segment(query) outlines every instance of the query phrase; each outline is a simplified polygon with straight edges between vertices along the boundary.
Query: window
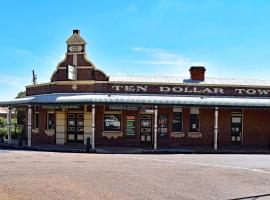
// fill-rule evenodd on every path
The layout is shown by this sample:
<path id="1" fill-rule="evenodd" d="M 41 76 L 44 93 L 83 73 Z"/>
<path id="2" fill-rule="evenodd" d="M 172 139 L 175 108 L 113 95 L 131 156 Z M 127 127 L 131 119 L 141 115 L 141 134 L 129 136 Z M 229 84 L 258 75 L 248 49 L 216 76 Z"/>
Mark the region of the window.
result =
<path id="1" fill-rule="evenodd" d="M 37 107 L 35 107 L 34 120 L 34 128 L 37 129 L 39 128 L 39 108 Z"/>
<path id="2" fill-rule="evenodd" d="M 199 132 L 199 108 L 191 108 L 190 113 L 190 132 Z"/>
<path id="3" fill-rule="evenodd" d="M 173 132 L 182 132 L 183 130 L 182 131 L 183 127 L 182 114 L 182 108 L 173 108 L 173 114 L 172 129 Z"/>
<path id="4" fill-rule="evenodd" d="M 160 136 L 166 136 L 168 129 L 168 115 L 164 114 L 160 114 L 159 116 L 158 125 L 158 131 Z"/>
<path id="5" fill-rule="evenodd" d="M 48 112 L 47 115 L 47 130 L 53 130 L 55 127 L 55 117 L 54 112 Z"/>
<path id="6" fill-rule="evenodd" d="M 121 114 L 105 114 L 104 117 L 104 131 L 120 131 L 121 129 Z"/>

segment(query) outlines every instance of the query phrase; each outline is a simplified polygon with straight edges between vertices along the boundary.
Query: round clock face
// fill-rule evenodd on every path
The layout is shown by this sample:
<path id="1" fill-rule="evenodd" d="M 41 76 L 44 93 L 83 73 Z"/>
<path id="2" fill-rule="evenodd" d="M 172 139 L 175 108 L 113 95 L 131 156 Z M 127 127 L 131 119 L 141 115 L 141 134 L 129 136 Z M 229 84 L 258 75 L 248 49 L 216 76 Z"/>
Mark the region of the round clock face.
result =
<path id="1" fill-rule="evenodd" d="M 81 52 L 83 49 L 84 48 L 80 45 L 71 45 L 73 46 L 69 46 L 69 51 L 72 52 Z"/>

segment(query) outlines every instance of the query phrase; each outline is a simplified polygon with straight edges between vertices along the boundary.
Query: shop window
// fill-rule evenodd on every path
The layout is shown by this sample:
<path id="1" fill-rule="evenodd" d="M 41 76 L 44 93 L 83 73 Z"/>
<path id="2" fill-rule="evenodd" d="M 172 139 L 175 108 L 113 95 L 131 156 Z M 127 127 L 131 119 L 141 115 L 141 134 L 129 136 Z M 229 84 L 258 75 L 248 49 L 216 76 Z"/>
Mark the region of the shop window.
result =
<path id="1" fill-rule="evenodd" d="M 39 128 L 39 108 L 37 107 L 35 107 L 34 120 L 34 128 L 37 129 Z"/>
<path id="2" fill-rule="evenodd" d="M 104 131 L 121 131 L 121 114 L 105 114 L 104 117 Z"/>
<path id="3" fill-rule="evenodd" d="M 158 131 L 160 136 L 163 137 L 161 136 L 166 136 L 168 131 L 168 115 L 164 114 L 160 114 L 159 116 L 158 123 Z"/>
<path id="4" fill-rule="evenodd" d="M 183 131 L 183 127 L 182 112 L 182 108 L 174 108 L 173 111 L 173 115 L 172 128 L 172 132 L 181 132 Z"/>
<path id="5" fill-rule="evenodd" d="M 190 115 L 190 132 L 199 132 L 199 108 L 191 108 Z"/>
<path id="6" fill-rule="evenodd" d="M 48 112 L 47 115 L 47 130 L 53 130 L 55 127 L 55 116 L 54 112 Z"/>

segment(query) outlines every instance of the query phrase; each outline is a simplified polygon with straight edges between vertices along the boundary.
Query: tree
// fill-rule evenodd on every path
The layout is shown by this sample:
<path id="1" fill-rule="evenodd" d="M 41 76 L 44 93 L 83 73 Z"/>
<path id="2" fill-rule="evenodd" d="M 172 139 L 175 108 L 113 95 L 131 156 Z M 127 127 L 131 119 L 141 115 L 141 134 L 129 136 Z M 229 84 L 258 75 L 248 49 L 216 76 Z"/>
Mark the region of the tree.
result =
<path id="1" fill-rule="evenodd" d="M 16 99 L 25 97 L 26 96 L 26 92 L 24 91 L 22 91 L 18 93 L 16 97 Z"/>

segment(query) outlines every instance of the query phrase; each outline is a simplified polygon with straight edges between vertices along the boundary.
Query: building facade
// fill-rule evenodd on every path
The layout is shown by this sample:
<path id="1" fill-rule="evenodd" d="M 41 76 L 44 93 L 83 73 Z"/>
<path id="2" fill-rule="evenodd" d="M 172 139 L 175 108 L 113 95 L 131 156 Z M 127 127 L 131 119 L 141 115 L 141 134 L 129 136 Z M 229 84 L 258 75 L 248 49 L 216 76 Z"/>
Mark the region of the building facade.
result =
<path id="1" fill-rule="evenodd" d="M 66 145 L 75 143 L 86 144 L 87 137 L 91 139 L 92 149 L 97 145 L 104 146 L 139 146 L 156 148 L 161 147 L 202 146 L 212 146 L 216 149 L 220 146 L 250 146 L 269 147 L 270 141 L 270 81 L 205 78 L 206 69 L 201 66 L 190 67 L 190 77 L 172 76 L 109 76 L 104 72 L 96 68 L 94 64 L 86 58 L 86 42 L 80 35 L 79 30 L 74 30 L 72 35 L 67 41 L 67 49 L 64 60 L 60 62 L 51 77 L 51 82 L 42 84 L 34 84 L 26 87 L 26 98 L 5 102 L 0 102 L 0 106 L 25 108 L 28 117 L 26 121 L 28 128 L 28 145 L 37 144 L 53 144 Z"/>

